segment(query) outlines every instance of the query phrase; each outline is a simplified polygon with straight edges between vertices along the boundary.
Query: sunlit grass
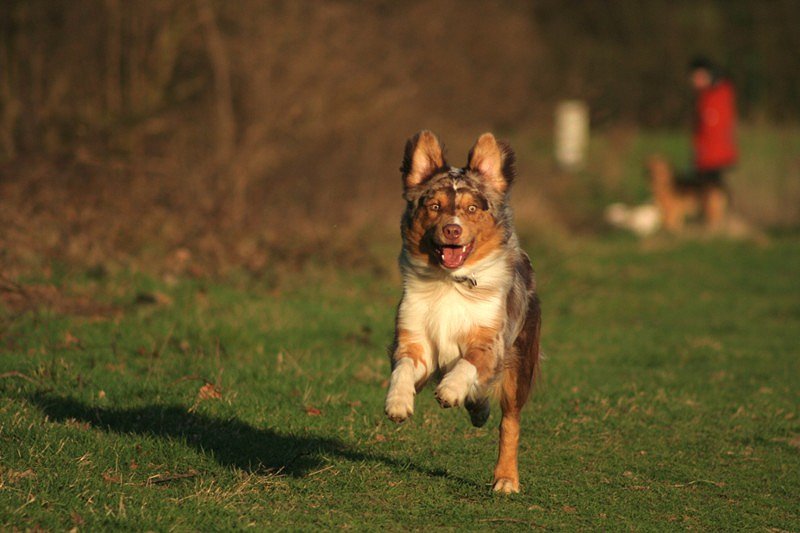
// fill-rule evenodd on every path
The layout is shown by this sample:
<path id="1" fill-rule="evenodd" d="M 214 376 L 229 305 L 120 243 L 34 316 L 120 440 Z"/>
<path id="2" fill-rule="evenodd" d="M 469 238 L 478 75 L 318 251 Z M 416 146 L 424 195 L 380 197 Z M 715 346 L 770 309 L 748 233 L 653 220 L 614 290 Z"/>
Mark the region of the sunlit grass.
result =
<path id="1" fill-rule="evenodd" d="M 429 389 L 419 394 L 415 418 L 398 428 L 382 415 L 394 310 L 400 289 L 396 276 L 313 267 L 279 285 L 243 279 L 163 281 L 139 275 L 95 278 L 69 269 L 59 277 L 58 298 L 90 297 L 98 312 L 69 313 L 52 295 L 46 304 L 3 310 L 0 335 L 0 525 L 20 529 L 192 529 L 352 527 L 358 529 L 497 528 L 610 529 L 629 528 L 762 529 L 797 530 L 800 524 L 797 506 L 800 434 L 798 377 L 800 370 L 799 241 L 779 239 L 763 248 L 744 243 L 655 240 L 643 245 L 622 237 L 602 242 L 577 241 L 559 248 L 529 242 L 544 304 L 544 378 L 525 413 L 521 449 L 522 494 L 510 497 L 491 496 L 488 485 L 496 449 L 496 411 L 485 429 L 472 429 L 464 412 L 439 410 Z"/>

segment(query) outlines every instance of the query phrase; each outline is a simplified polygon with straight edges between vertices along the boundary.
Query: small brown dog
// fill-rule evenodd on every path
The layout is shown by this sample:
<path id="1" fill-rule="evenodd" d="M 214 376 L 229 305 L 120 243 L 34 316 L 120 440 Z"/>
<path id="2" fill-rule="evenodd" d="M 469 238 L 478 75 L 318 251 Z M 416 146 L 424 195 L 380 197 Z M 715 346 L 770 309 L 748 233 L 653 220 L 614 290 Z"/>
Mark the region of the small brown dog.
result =
<path id="1" fill-rule="evenodd" d="M 650 182 L 655 202 L 662 214 L 664 227 L 670 232 L 678 232 L 682 230 L 687 216 L 701 214 L 707 226 L 712 229 L 720 228 L 725 219 L 727 208 L 727 194 L 720 182 L 692 183 L 677 183 L 672 166 L 662 156 L 654 155 L 648 159 L 647 166 L 650 177 Z"/>

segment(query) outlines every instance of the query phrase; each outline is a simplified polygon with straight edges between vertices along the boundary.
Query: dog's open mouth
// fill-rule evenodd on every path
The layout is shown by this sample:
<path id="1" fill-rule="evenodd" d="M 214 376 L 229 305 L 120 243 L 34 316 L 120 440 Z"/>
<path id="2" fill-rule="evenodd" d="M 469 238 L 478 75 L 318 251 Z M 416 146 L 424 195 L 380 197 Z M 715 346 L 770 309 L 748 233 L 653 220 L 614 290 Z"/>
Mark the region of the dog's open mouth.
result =
<path id="1" fill-rule="evenodd" d="M 465 245 L 440 245 L 438 248 L 441 263 L 445 268 L 454 269 L 461 267 L 463 265 L 473 249 L 473 241 Z"/>

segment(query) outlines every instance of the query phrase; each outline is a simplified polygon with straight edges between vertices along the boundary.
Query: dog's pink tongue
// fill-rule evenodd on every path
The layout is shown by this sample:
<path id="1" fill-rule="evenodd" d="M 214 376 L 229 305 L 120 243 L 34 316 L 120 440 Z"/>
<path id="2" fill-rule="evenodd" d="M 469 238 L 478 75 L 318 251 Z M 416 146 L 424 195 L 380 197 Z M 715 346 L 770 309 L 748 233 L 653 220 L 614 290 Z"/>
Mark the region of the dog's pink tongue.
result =
<path id="1" fill-rule="evenodd" d="M 446 247 L 442 249 L 442 262 L 445 267 L 451 269 L 460 267 L 465 262 L 467 254 L 462 247 Z"/>

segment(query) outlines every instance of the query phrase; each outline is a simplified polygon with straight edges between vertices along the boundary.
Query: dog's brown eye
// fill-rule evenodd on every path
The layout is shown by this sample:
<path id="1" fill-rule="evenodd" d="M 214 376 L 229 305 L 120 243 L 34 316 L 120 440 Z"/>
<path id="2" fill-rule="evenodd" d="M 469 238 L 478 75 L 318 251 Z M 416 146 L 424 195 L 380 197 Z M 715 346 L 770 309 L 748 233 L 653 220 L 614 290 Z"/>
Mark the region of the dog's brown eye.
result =
<path id="1" fill-rule="evenodd" d="M 469 207 L 468 205 L 467 212 L 470 213 L 475 213 L 477 210 L 477 206 L 475 205 L 470 205 Z"/>
<path id="2" fill-rule="evenodd" d="M 440 207 L 439 204 L 431 204 L 429 207 L 430 210 L 435 211 L 439 211 Z"/>

